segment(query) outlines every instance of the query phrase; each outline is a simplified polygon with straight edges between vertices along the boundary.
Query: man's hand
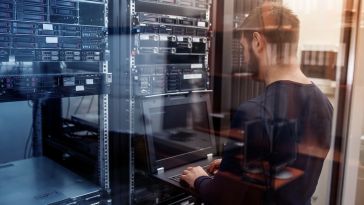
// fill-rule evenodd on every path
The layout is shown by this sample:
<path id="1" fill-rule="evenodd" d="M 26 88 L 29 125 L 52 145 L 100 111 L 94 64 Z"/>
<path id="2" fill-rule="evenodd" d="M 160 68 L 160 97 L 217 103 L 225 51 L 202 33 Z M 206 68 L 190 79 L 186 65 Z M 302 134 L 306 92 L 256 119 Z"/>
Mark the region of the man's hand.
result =
<path id="1" fill-rule="evenodd" d="M 186 181 L 189 185 L 190 187 L 194 188 L 194 183 L 197 178 L 201 176 L 208 176 L 208 174 L 204 171 L 202 167 L 198 166 L 196 167 L 189 167 L 185 170 L 182 172 L 181 179 L 182 180 Z"/>
<path id="2" fill-rule="evenodd" d="M 212 174 L 216 174 L 216 172 L 217 172 L 219 168 L 221 163 L 221 159 L 217 159 L 213 161 L 212 161 L 207 169 L 208 172 Z"/>

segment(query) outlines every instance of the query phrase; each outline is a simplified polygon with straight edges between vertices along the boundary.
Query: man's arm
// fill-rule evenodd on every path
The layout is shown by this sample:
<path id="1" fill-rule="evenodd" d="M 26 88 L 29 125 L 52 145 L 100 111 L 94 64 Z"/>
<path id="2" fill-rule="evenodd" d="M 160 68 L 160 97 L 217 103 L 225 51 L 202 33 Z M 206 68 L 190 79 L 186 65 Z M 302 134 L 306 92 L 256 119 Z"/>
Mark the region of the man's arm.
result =
<path id="1" fill-rule="evenodd" d="M 194 188 L 194 184 L 197 178 L 204 176 L 207 176 L 208 178 L 208 174 L 205 171 L 201 166 L 196 166 L 198 167 L 189 167 L 185 170 L 183 171 L 180 179 L 188 183 L 191 188 Z"/>
<path id="2" fill-rule="evenodd" d="M 263 197 L 256 195 L 260 193 L 255 191 L 256 189 L 249 188 L 241 179 L 241 177 L 235 175 L 228 172 L 219 171 L 213 178 L 205 176 L 202 176 L 196 179 L 194 185 L 197 195 L 201 201 L 211 205 L 215 204 L 219 205 L 230 204 L 244 204 L 244 202 L 255 202 L 246 204 L 261 204 L 257 202 Z"/>
<path id="3" fill-rule="evenodd" d="M 213 178 L 209 177 L 204 170 L 200 167 L 189 167 L 182 173 L 181 179 L 187 182 L 190 186 L 190 187 L 194 189 L 199 199 L 203 202 L 209 204 L 228 204 L 224 202 L 226 202 L 232 198 L 236 198 L 238 197 L 229 196 L 231 192 L 235 192 L 232 189 L 232 183 L 222 177 L 219 173 Z"/>

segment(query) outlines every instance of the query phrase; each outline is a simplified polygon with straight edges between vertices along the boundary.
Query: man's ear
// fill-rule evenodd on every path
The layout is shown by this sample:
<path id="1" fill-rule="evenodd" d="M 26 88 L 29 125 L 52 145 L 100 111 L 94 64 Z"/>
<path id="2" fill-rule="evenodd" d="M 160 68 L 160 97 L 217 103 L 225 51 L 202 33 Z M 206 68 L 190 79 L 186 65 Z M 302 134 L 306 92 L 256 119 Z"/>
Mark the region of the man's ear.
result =
<path id="1" fill-rule="evenodd" d="M 258 52 L 262 51 L 265 45 L 265 40 L 263 36 L 259 33 L 258 32 L 254 32 L 253 35 L 253 41 L 252 43 L 255 50 L 256 48 L 257 53 Z"/>

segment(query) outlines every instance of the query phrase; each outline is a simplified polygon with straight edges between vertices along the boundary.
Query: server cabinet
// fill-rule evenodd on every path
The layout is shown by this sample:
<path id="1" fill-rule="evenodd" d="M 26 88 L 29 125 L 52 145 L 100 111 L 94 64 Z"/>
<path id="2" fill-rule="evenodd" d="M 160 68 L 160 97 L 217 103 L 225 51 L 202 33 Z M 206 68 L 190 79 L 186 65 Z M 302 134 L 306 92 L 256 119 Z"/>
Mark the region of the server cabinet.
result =
<path id="1" fill-rule="evenodd" d="M 111 135 L 113 157 L 111 163 L 114 168 L 112 175 L 118 182 L 113 181 L 114 201 L 118 200 L 121 203 L 135 204 L 174 203 L 188 201 L 190 197 L 186 192 L 160 181 L 153 177 L 153 172 L 148 165 L 150 161 L 148 153 L 144 106 L 148 102 L 155 101 L 162 102 L 157 106 L 164 110 L 164 104 L 171 99 L 175 99 L 175 102 L 189 101 L 196 96 L 205 96 L 209 99 L 212 95 L 212 80 L 209 59 L 211 39 L 210 34 L 210 14 L 211 2 L 207 0 L 158 0 L 153 1 L 147 0 L 116 1 L 113 7 L 113 26 L 111 38 L 112 44 L 112 54 L 113 70 L 113 78 L 111 108 Z"/>
<path id="2" fill-rule="evenodd" d="M 111 75 L 108 70 L 108 61 L 110 53 L 108 49 L 108 0 L 77 1 L 65 0 L 4 0 L 0 4 L 0 108 L 7 114 L 0 117 L 3 122 L 0 126 L 2 142 L 0 146 L 3 151 L 0 163 L 0 204 L 108 204 L 112 202 L 108 196 L 110 191 L 109 172 L 108 95 L 110 91 Z"/>

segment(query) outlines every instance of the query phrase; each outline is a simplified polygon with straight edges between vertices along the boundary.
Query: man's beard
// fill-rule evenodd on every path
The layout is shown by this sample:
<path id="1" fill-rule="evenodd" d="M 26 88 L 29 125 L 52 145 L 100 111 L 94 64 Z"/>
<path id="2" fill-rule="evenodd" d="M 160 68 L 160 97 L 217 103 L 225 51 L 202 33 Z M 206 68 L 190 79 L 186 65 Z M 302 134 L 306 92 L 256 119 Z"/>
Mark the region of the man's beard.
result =
<path id="1" fill-rule="evenodd" d="M 247 72 L 251 73 L 252 74 L 251 77 L 256 80 L 258 80 L 259 74 L 259 63 L 258 58 L 253 51 L 253 49 L 251 48 L 249 48 L 249 58 L 250 56 L 249 62 L 246 62 L 245 64 Z"/>

